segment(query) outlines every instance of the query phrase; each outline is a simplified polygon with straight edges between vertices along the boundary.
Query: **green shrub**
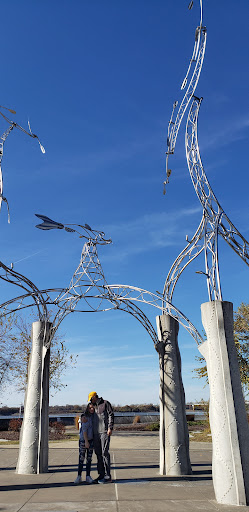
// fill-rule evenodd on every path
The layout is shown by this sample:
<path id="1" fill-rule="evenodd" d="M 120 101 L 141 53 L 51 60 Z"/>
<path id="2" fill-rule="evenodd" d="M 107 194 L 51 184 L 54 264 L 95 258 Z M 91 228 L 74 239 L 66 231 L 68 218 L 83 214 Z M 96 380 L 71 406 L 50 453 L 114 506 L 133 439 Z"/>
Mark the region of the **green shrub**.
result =
<path id="1" fill-rule="evenodd" d="M 146 426 L 146 430 L 151 431 L 159 431 L 160 427 L 160 423 L 158 422 L 154 422 L 156 423 L 152 423 Z"/>

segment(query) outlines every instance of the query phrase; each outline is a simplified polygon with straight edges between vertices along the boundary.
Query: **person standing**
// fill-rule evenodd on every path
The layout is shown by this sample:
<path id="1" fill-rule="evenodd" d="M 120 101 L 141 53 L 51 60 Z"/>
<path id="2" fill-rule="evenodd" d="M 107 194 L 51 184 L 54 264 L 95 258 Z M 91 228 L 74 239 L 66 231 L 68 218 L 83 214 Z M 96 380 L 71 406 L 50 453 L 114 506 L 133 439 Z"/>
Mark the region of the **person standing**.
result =
<path id="1" fill-rule="evenodd" d="M 105 400 L 94 391 L 89 393 L 88 400 L 90 402 L 95 406 L 95 414 L 93 418 L 93 436 L 94 448 L 97 458 L 97 468 L 99 475 L 96 481 L 101 484 L 111 482 L 110 456 L 109 451 L 110 441 L 110 437 L 112 434 L 114 422 L 114 414 L 113 409 L 109 401 Z"/>
<path id="2" fill-rule="evenodd" d="M 87 406 L 85 412 L 81 416 L 80 436 L 79 443 L 79 456 L 78 471 L 78 475 L 74 482 L 75 485 L 79 485 L 82 481 L 82 477 L 81 476 L 83 468 L 85 457 L 86 456 L 86 484 L 92 484 L 93 480 L 90 475 L 92 458 L 93 450 L 93 420 L 95 413 L 95 409 L 91 401 Z"/>

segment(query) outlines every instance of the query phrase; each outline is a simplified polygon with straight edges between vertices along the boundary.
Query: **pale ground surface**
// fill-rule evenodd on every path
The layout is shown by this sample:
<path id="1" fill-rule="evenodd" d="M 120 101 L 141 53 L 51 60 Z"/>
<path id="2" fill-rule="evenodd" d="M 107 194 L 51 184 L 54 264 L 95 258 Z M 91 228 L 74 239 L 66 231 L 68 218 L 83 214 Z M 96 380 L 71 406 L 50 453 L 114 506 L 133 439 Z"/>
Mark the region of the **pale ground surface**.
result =
<path id="1" fill-rule="evenodd" d="M 86 512 L 195 512 L 200 511 L 249 512 L 249 507 L 240 507 L 220 505 L 215 502 L 211 471 L 211 443 L 190 443 L 193 475 L 185 477 L 164 477 L 159 475 L 159 438 L 157 432 L 124 433 L 120 432 L 113 434 L 111 441 L 111 454 L 113 483 L 102 485 L 87 485 L 83 483 L 79 486 L 74 486 L 73 482 L 77 474 L 78 445 L 76 441 L 50 442 L 49 472 L 41 475 L 18 475 L 14 472 L 19 448 L 15 445 L 0 445 L 0 491 L 0 512 Z M 92 473 L 92 478 L 97 477 L 95 456 L 94 455 Z"/>

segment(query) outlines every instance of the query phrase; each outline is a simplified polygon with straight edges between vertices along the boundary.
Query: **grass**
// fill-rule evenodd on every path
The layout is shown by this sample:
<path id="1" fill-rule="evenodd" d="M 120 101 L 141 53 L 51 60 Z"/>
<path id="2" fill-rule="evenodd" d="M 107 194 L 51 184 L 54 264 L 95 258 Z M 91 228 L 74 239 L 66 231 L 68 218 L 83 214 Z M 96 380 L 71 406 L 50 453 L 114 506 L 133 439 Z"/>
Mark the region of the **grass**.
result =
<path id="1" fill-rule="evenodd" d="M 2 441 L 0 438 L 0 445 L 17 445 L 19 444 L 19 440 L 14 440 Z"/>
<path id="2" fill-rule="evenodd" d="M 210 430 L 208 429 L 203 430 L 205 431 L 199 432 L 191 432 L 190 443 L 191 441 L 202 442 L 207 442 L 211 443 L 212 442 L 212 438 L 210 434 Z"/>

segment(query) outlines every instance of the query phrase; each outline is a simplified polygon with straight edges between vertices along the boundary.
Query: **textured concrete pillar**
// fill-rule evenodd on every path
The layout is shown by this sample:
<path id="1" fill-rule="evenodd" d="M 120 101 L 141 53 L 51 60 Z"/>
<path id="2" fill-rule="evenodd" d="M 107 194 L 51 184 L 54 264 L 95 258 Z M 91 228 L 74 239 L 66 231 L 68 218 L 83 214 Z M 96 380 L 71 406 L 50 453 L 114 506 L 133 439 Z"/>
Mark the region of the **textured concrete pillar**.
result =
<path id="1" fill-rule="evenodd" d="M 24 417 L 21 432 L 18 462 L 16 471 L 20 474 L 34 474 L 47 471 L 48 461 L 48 397 L 49 375 L 49 352 L 44 343 L 48 334 L 49 323 L 41 322 L 34 322 L 32 325 L 32 349 L 30 357 L 28 375 L 28 381 L 26 391 L 24 409 Z"/>
<path id="2" fill-rule="evenodd" d="M 231 302 L 213 301 L 201 305 L 203 325 L 208 339 L 199 347 L 200 353 L 206 358 L 210 391 L 210 425 L 212 434 L 213 452 L 212 470 L 213 474 L 213 481 L 216 499 L 218 503 L 230 505 L 249 505 L 249 429 L 241 386 L 238 362 L 233 336 L 233 306 Z"/>
<path id="3" fill-rule="evenodd" d="M 173 476 L 188 475 L 192 473 L 189 455 L 189 437 L 186 417 L 185 396 L 182 380 L 181 371 L 181 359 L 178 344 L 178 334 L 179 326 L 178 322 L 169 315 L 164 315 L 156 317 L 159 343 L 156 348 L 159 354 L 160 376 L 160 474 L 164 474 Z"/>
<path id="4" fill-rule="evenodd" d="M 39 446 L 38 453 L 39 469 L 38 473 L 44 473 L 48 471 L 48 458 L 49 426 L 49 377 L 50 355 L 50 348 L 48 348 L 45 353 L 43 370 L 42 389 L 42 401 L 41 406 L 40 427 Z"/>

